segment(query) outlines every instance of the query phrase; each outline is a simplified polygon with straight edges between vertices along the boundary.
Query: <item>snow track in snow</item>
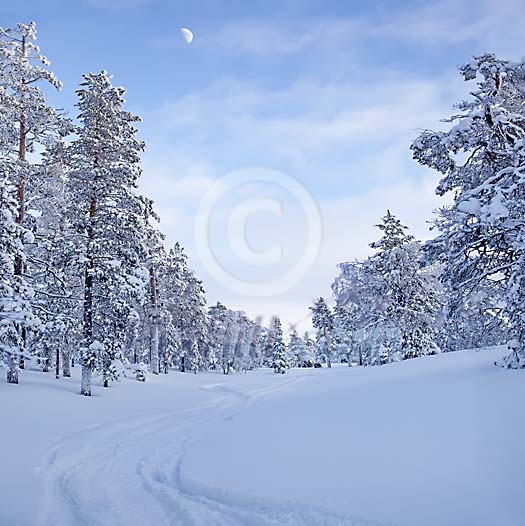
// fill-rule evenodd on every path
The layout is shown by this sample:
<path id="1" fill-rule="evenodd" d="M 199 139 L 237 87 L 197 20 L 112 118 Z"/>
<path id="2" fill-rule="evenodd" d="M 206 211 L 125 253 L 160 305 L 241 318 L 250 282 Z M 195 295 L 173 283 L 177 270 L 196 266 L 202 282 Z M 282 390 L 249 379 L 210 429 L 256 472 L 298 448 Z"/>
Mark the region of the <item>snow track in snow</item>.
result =
<path id="1" fill-rule="evenodd" d="M 278 525 L 299 526 L 363 526 L 373 524 L 361 519 L 354 519 L 327 510 L 296 503 L 276 502 L 235 494 L 220 489 L 207 487 L 182 476 L 181 469 L 186 454 L 197 440 L 205 436 L 216 423 L 233 418 L 256 398 L 289 386 L 303 378 L 290 378 L 275 386 L 245 393 L 232 390 L 221 384 L 206 385 L 202 388 L 217 393 L 218 397 L 208 404 L 189 410 L 114 421 L 73 434 L 53 446 L 41 469 L 45 490 L 36 523 L 45 526 L 68 524 L 92 526 L 106 525 L 117 526 L 123 525 L 238 526 L 274 526 Z"/>

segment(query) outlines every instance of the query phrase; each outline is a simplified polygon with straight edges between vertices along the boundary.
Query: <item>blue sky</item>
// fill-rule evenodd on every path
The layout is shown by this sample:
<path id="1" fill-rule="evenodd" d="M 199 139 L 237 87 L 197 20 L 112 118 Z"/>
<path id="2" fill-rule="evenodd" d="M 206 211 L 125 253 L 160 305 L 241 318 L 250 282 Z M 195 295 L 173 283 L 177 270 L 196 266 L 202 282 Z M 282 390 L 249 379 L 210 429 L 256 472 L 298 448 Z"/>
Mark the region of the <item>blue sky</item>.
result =
<path id="1" fill-rule="evenodd" d="M 525 55 L 524 10 L 519 0 L 359 1 L 203 1 L 131 0 L 31 1 L 1 3 L 0 24 L 6 27 L 19 21 L 36 20 L 39 32 L 39 43 L 65 87 L 59 95 L 52 94 L 52 102 L 74 114 L 75 90 L 83 72 L 106 70 L 113 74 L 115 83 L 127 87 L 128 108 L 142 116 L 141 137 L 148 143 L 141 190 L 155 200 L 169 244 L 181 240 L 208 291 L 210 302 L 220 299 L 232 308 L 245 309 L 251 316 L 280 314 L 289 324 L 305 318 L 308 304 L 318 295 L 328 295 L 337 262 L 369 254 L 368 243 L 378 237 L 372 226 L 388 207 L 422 238 L 429 236 L 425 223 L 441 201 L 433 195 L 436 176 L 412 162 L 408 145 L 420 129 L 440 126 L 438 120 L 451 114 L 453 104 L 467 96 L 468 88 L 457 75 L 457 67 L 474 54 L 490 51 L 515 60 Z M 198 205 L 213 182 L 231 171 L 255 165 L 288 173 L 306 185 L 319 203 L 324 223 L 324 240 L 318 260 L 301 281 L 285 293 L 262 298 L 245 296 L 223 286 L 209 273 L 195 249 L 193 225 Z M 290 200 L 282 219 L 265 213 L 256 214 L 247 228 L 251 244 L 284 244 L 287 260 L 274 271 L 279 272 L 301 254 L 305 220 Z M 230 254 L 222 263 L 235 273 L 247 270 Z M 178 28 L 190 27 L 196 37 L 190 46 L 184 42 Z M 218 227 L 214 241 L 217 246 L 228 243 Z M 253 268 L 252 280 L 259 280 L 265 269 Z M 219 213 L 227 217 L 230 205 L 222 203 Z"/>

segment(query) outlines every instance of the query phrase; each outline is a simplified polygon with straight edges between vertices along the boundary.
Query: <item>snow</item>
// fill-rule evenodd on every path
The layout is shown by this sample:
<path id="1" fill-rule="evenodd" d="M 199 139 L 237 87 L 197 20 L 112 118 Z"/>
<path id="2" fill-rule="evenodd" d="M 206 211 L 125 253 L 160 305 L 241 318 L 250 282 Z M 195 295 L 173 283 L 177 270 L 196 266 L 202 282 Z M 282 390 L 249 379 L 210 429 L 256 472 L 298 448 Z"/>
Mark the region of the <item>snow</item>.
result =
<path id="1" fill-rule="evenodd" d="M 464 201 L 458 202 L 458 210 L 461 212 L 474 215 L 479 215 L 481 209 L 481 205 L 479 200 L 473 197 L 472 197 Z"/>
<path id="2" fill-rule="evenodd" d="M 497 190 L 495 195 L 492 199 L 489 204 L 483 207 L 482 211 L 486 216 L 488 223 L 494 223 L 498 220 L 509 216 L 509 209 L 504 205 L 505 199 L 501 191 L 502 190 Z"/>
<path id="3" fill-rule="evenodd" d="M 143 383 L 127 378 L 107 390 L 94 385 L 92 398 L 78 396 L 80 368 L 73 368 L 73 378 L 56 380 L 52 375 L 30 370 L 21 371 L 21 385 L 0 384 L 0 416 L 5 428 L 1 435 L 2 467 L 0 474 L 0 523 L 12 526 L 72 524 L 109 525 L 177 524 L 184 525 L 376 525 L 523 525 L 522 496 L 525 461 L 521 448 L 525 422 L 519 403 L 525 396 L 524 371 L 508 371 L 493 365 L 507 350 L 498 348 L 484 351 L 462 351 L 369 368 L 296 369 L 280 376 L 267 369 L 229 376 L 213 373 L 159 375 Z"/>

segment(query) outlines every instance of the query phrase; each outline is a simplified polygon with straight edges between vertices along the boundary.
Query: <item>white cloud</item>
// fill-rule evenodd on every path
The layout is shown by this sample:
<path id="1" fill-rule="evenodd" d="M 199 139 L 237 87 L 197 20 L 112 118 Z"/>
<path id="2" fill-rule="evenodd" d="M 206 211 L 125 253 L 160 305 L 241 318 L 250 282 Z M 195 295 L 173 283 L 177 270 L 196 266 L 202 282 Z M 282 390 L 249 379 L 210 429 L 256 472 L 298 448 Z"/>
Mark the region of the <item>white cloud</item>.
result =
<path id="1" fill-rule="evenodd" d="M 467 42 L 480 44 L 484 51 L 491 50 L 502 53 L 515 53 L 524 42 L 521 29 L 525 20 L 522 0 L 480 0 L 474 3 L 470 0 L 435 0 L 418 4 L 394 5 L 386 3 L 382 8 L 375 11 L 374 16 L 357 16 L 345 18 L 319 18 L 313 22 L 299 18 L 284 26 L 275 21 L 255 22 L 251 20 L 240 20 L 222 27 L 207 38 L 210 43 L 220 46 L 229 52 L 243 53 L 268 57 L 296 54 L 303 51 L 344 55 L 348 61 L 355 57 L 354 46 L 366 39 L 375 39 L 388 46 L 388 40 L 401 41 L 411 41 L 417 45 L 444 46 Z"/>
<path id="2" fill-rule="evenodd" d="M 300 81 L 279 89 L 265 89 L 250 83 L 223 80 L 159 109 L 165 131 L 181 137 L 177 148 L 200 150 L 204 156 L 227 158 L 231 166 L 242 157 L 247 165 L 257 163 L 280 168 L 302 168 L 310 164 L 321 168 L 326 164 L 323 158 L 344 151 L 351 157 L 351 150 L 371 145 L 391 149 L 394 144 L 406 148 L 419 127 L 436 122 L 449 111 L 450 101 L 460 90 L 461 81 L 456 73 L 432 80 L 405 77 L 385 70 L 378 79 L 377 74 L 362 74 L 361 78 L 342 83 L 327 83 L 308 81 Z"/>
<path id="3" fill-rule="evenodd" d="M 379 37 L 412 40 L 420 44 L 440 46 L 469 42 L 478 44 L 479 49 L 475 51 L 494 51 L 500 53 L 515 53 L 525 40 L 521 30 L 525 21 L 525 15 L 522 0 L 479 0 L 474 4 L 469 0 L 439 0 L 432 2 L 426 2 L 414 9 L 397 11 L 370 25 L 369 31 Z"/>
<path id="4" fill-rule="evenodd" d="M 300 28 L 287 26 L 281 27 L 274 23 L 261 23 L 248 20 L 240 21 L 223 26 L 214 34 L 209 37 L 211 43 L 225 48 L 231 52 L 250 53 L 264 56 L 289 55 L 297 53 L 311 47 L 318 49 L 337 49 L 358 37 L 360 32 L 359 27 L 360 23 L 356 20 L 344 19 L 338 20 L 322 21 L 312 26 Z"/>

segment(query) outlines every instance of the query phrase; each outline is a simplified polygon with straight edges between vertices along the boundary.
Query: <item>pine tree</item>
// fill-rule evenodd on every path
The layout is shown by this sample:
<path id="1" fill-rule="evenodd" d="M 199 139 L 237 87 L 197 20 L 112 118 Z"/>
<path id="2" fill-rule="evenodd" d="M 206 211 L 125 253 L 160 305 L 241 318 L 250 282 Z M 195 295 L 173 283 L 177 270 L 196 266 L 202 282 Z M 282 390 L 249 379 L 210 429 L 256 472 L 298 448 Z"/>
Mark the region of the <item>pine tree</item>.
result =
<path id="1" fill-rule="evenodd" d="M 12 195 L 4 163 L 2 163 L 0 173 L 0 311 L 0 353 L 7 366 L 7 382 L 12 383 L 18 383 L 18 363 L 21 345 L 19 328 L 30 326 L 33 322 L 31 307 L 28 300 L 28 294 L 20 290 L 20 281 L 15 274 L 15 262 L 19 257 L 24 258 L 23 248 L 20 234 L 23 232 L 22 228 L 16 221 L 17 207 Z"/>
<path id="2" fill-rule="evenodd" d="M 249 345 L 250 369 L 253 369 L 262 366 L 263 339 L 264 332 L 262 327 L 256 321 L 255 325 L 253 329 L 252 334 Z"/>
<path id="3" fill-rule="evenodd" d="M 162 304 L 160 311 L 160 325 L 161 329 L 160 336 L 160 361 L 164 374 L 168 374 L 169 368 L 174 365 L 176 357 L 180 355 L 181 345 L 181 341 L 180 334 L 174 324 L 172 316 L 168 309 Z"/>
<path id="4" fill-rule="evenodd" d="M 79 234 L 77 240 L 78 267 L 83 277 L 83 341 L 81 350 L 82 368 L 81 394 L 90 396 L 92 371 L 96 368 L 101 370 L 105 386 L 119 375 L 114 364 L 120 358 L 126 339 L 126 322 L 132 310 L 132 300 L 145 292 L 144 279 L 141 264 L 147 258 L 145 238 L 147 231 L 145 222 L 147 203 L 136 192 L 137 181 L 140 175 L 140 154 L 145 145 L 135 137 L 137 132 L 135 125 L 140 119 L 123 109 L 125 89 L 112 87 L 110 75 L 102 73 L 85 75 L 78 93 L 81 126 L 77 130 L 77 138 L 71 146 L 71 164 L 73 168 L 69 173 L 68 190 L 72 196 L 69 213 L 70 221 Z"/>
<path id="5" fill-rule="evenodd" d="M 373 365 L 376 360 L 371 346 L 370 335 L 376 333 L 375 328 L 381 319 L 378 315 L 382 310 L 383 303 L 382 299 L 376 292 L 377 288 L 377 276 L 365 271 L 366 262 L 353 261 L 341 263 L 338 266 L 340 272 L 332 284 L 332 288 L 336 301 L 336 309 L 343 309 L 351 313 L 351 317 L 355 323 L 354 329 L 339 327 L 341 331 L 352 330 L 352 339 L 355 350 L 355 360 L 360 365 Z M 345 333 L 344 337 L 349 338 Z"/>
<path id="6" fill-rule="evenodd" d="M 402 224 L 400 220 L 393 215 L 388 209 L 386 215 L 381 219 L 381 223 L 375 225 L 378 229 L 382 231 L 383 235 L 378 241 L 370 244 L 371 247 L 383 251 L 388 251 L 400 247 L 413 240 L 413 236 L 408 235 L 404 232 L 409 228 Z"/>
<path id="7" fill-rule="evenodd" d="M 210 307 L 208 312 L 209 316 L 209 337 L 210 355 L 214 357 L 214 359 L 209 361 L 216 362 L 222 366 L 223 373 L 226 374 L 227 370 L 227 365 L 229 358 L 226 354 L 225 336 L 227 331 L 228 316 L 226 307 L 218 301 L 217 304 Z"/>
<path id="8" fill-rule="evenodd" d="M 288 362 L 293 366 L 303 367 L 304 366 L 306 350 L 305 349 L 305 344 L 303 340 L 297 333 L 295 329 L 293 329 L 290 335 L 289 342 L 287 348 Z"/>
<path id="9" fill-rule="evenodd" d="M 49 63 L 36 44 L 36 25 L 32 22 L 27 25 L 19 23 L 14 28 L 0 28 L 0 160 L 2 164 L 3 177 L 7 177 L 9 183 L 7 187 L 13 194 L 17 207 L 15 222 L 22 228 L 18 229 L 22 245 L 15 258 L 15 293 L 26 306 L 32 306 L 34 295 L 31 282 L 25 267 L 27 263 L 25 244 L 29 241 L 33 242 L 33 236 L 29 235 L 31 219 L 27 214 L 27 193 L 31 197 L 38 171 L 27 159 L 27 154 L 35 151 L 38 146 L 46 146 L 53 141 L 64 122 L 47 103 L 40 85 L 44 82 L 60 90 L 61 84 L 47 68 Z M 23 369 L 26 350 L 28 323 L 16 325 L 20 333 L 18 344 L 19 364 Z M 16 360 L 10 359 L 9 383 L 18 383 L 18 372 L 14 369 Z M 33 313 L 34 327 L 37 319 Z"/>
<path id="10" fill-rule="evenodd" d="M 270 329 L 266 329 L 264 331 L 261 338 L 262 364 L 265 367 L 273 367 L 273 332 L 271 329 L 273 327 L 274 319 L 270 322 Z"/>
<path id="11" fill-rule="evenodd" d="M 355 361 L 359 362 L 359 358 L 355 356 L 356 347 L 355 343 L 359 317 L 359 309 L 354 303 L 350 303 L 343 305 L 338 303 L 335 307 L 334 312 L 334 334 L 335 344 L 340 358 L 344 357 L 350 367 Z"/>
<path id="12" fill-rule="evenodd" d="M 159 280 L 158 273 L 164 257 L 163 236 L 159 231 L 150 225 L 150 220 L 154 220 L 159 221 L 159 218 L 153 210 L 153 203 L 147 200 L 146 205 L 145 224 L 147 231 L 147 235 L 146 239 L 148 254 L 147 263 L 149 278 L 149 287 L 148 291 L 149 306 L 148 310 L 150 342 L 150 369 L 152 373 L 156 375 L 160 373 L 159 328 L 161 317 L 161 301 L 159 297 L 160 292 L 159 287 Z"/>
<path id="13" fill-rule="evenodd" d="M 310 367 L 314 364 L 315 358 L 315 342 L 310 336 L 308 331 L 306 331 L 303 336 L 304 346 L 304 356 L 302 359 L 303 363 Z"/>
<path id="14" fill-rule="evenodd" d="M 187 257 L 181 245 L 177 242 L 167 256 L 161 271 L 162 275 L 161 280 L 165 306 L 170 313 L 175 327 L 180 336 L 181 344 L 178 358 L 181 371 L 186 368 L 186 358 L 192 360 L 193 349 L 197 351 L 199 355 L 194 359 L 200 362 L 207 339 L 207 328 L 208 324 L 204 291 L 201 281 L 197 279 L 194 272 L 188 265 Z"/>
<path id="15" fill-rule="evenodd" d="M 41 168 L 42 176 L 37 195 L 33 197 L 31 204 L 32 210 L 39 210 L 40 216 L 35 226 L 36 243 L 28 246 L 27 251 L 30 257 L 29 271 L 32 275 L 36 300 L 34 308 L 42 322 L 42 329 L 36 336 L 35 347 L 40 350 L 45 371 L 54 362 L 56 378 L 60 376 L 61 365 L 64 377 L 70 376 L 70 366 L 72 355 L 72 349 L 77 343 L 79 332 L 79 305 L 75 297 L 78 293 L 78 281 L 74 274 L 71 262 L 74 258 L 74 234 L 69 227 L 67 220 L 67 207 L 68 197 L 65 190 L 65 177 L 68 165 L 67 150 L 62 142 L 51 146 L 44 154 Z"/>
<path id="16" fill-rule="evenodd" d="M 504 364 L 509 367 L 525 367 L 525 252 L 523 240 L 525 236 L 525 184 L 522 177 L 525 155 L 524 143 L 525 133 L 525 62 L 511 62 L 498 59 L 494 55 L 486 54 L 475 58 L 459 70 L 465 81 L 475 81 L 477 85 L 471 99 L 458 104 L 458 112 L 448 121 L 454 124 L 447 132 L 424 131 L 412 145 L 414 158 L 444 175 L 437 188 L 438 195 L 453 193 L 454 204 L 441 210 L 437 222 L 441 233 L 431 245 L 430 252 L 444 264 L 443 278 L 447 288 L 459 292 L 464 303 L 483 284 L 487 290 L 495 286 L 503 292 L 502 318 L 508 320 L 512 339 L 510 345 L 512 352 Z"/>
<path id="17" fill-rule="evenodd" d="M 321 297 L 315 301 L 314 306 L 309 308 L 312 312 L 312 321 L 313 325 L 316 330 L 316 346 L 318 355 L 324 358 L 328 368 L 330 368 L 334 346 L 334 323 L 332 314 L 324 298 Z"/>
<path id="18" fill-rule="evenodd" d="M 272 353 L 272 366 L 275 373 L 284 374 L 289 366 L 286 360 L 286 349 L 283 341 L 283 337 L 280 319 L 276 316 L 273 321 L 272 334 L 272 342 L 273 346 Z"/>
<path id="19" fill-rule="evenodd" d="M 431 282 L 422 270 L 420 263 L 420 244 L 414 241 L 412 236 L 405 234 L 406 228 L 389 211 L 378 226 L 384 235 L 378 242 L 372 243 L 371 247 L 379 249 L 378 253 L 368 259 L 365 265 L 365 272 L 373 277 L 374 294 L 379 298 L 374 304 L 381 307 L 375 314 L 378 322 L 375 328 L 377 334 L 382 333 L 383 337 L 377 341 L 380 363 L 440 352 L 435 342 L 435 321 L 437 312 L 440 307 L 438 295 Z"/>

